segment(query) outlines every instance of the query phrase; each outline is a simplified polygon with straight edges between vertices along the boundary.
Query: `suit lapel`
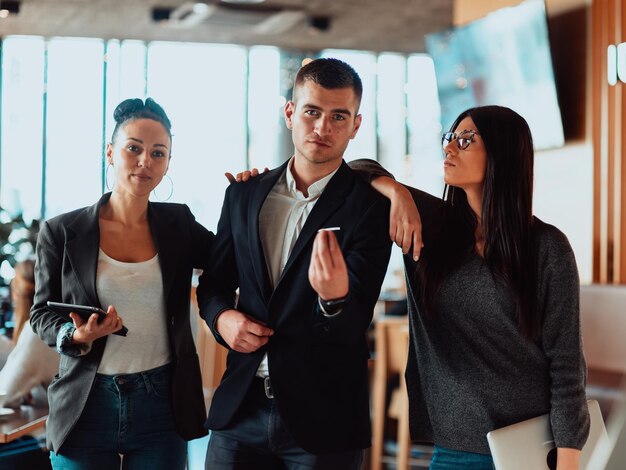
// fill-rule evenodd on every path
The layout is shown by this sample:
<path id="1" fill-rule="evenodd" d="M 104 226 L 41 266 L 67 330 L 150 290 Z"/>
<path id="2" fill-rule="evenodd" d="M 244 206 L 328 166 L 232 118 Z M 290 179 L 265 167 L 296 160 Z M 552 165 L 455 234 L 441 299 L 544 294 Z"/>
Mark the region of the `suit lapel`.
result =
<path id="1" fill-rule="evenodd" d="M 87 300 L 90 305 L 101 306 L 97 295 L 96 286 L 96 278 L 97 264 L 99 253 L 99 213 L 100 207 L 108 201 L 111 193 L 107 193 L 94 205 L 83 211 L 68 227 L 69 232 L 65 247 L 68 258 L 75 273 L 78 281 L 86 294 Z"/>
<path id="2" fill-rule="evenodd" d="M 168 217 L 163 211 L 159 211 L 157 206 L 153 203 L 149 203 L 148 212 L 148 220 L 159 258 L 159 262 L 161 269 L 165 301 L 167 306 L 170 291 L 177 273 L 177 248 L 180 242 L 177 239 L 177 233 L 175 225 L 176 221 L 174 217 Z"/>
<path id="3" fill-rule="evenodd" d="M 259 217 L 261 209 L 269 193 L 285 170 L 289 160 L 282 165 L 272 170 L 260 178 L 262 178 L 251 196 L 248 212 L 248 217 L 247 224 L 250 255 L 256 278 L 264 299 L 267 303 L 271 294 L 272 287 L 266 262 L 259 231 Z"/>
<path id="4" fill-rule="evenodd" d="M 343 161 L 337 172 L 328 183 L 322 194 L 309 215 L 300 233 L 282 273 L 277 286 L 281 283 L 280 282 L 288 273 L 295 261 L 302 253 L 316 235 L 318 230 L 323 227 L 323 223 L 342 205 L 345 200 L 346 196 L 351 189 L 351 177 L 350 170 L 346 163 Z"/>

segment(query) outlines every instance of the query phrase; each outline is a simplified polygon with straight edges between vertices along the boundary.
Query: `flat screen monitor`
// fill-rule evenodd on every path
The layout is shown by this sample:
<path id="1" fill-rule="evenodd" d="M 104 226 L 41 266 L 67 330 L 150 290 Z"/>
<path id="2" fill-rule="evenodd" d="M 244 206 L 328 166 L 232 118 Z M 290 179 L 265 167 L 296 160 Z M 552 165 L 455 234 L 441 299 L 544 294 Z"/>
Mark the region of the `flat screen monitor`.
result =
<path id="1" fill-rule="evenodd" d="M 550 48 L 544 0 L 528 0 L 516 6 L 500 9 L 480 19 L 460 27 L 426 36 L 426 47 L 434 62 L 441 112 L 442 126 L 446 131 L 460 113 L 471 107 L 493 104 L 506 106 L 516 111 L 526 119 L 530 126 L 536 150 L 562 146 L 564 142 L 563 128 L 554 77 Z"/>

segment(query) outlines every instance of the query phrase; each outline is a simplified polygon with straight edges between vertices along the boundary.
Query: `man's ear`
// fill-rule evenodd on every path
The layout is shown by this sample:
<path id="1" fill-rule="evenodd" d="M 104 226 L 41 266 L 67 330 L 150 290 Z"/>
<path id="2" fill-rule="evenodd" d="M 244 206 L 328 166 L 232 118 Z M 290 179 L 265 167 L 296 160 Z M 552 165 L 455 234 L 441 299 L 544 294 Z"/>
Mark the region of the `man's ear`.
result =
<path id="1" fill-rule="evenodd" d="M 362 116 L 363 115 L 359 114 L 355 117 L 354 124 L 354 126 L 352 134 L 350 138 L 350 139 L 354 139 L 361 125 L 362 120 Z"/>
<path id="2" fill-rule="evenodd" d="M 285 106 L 284 109 L 284 116 L 287 128 L 291 130 L 292 128 L 293 130 L 293 115 L 295 111 L 296 105 L 293 101 L 288 101 Z"/>

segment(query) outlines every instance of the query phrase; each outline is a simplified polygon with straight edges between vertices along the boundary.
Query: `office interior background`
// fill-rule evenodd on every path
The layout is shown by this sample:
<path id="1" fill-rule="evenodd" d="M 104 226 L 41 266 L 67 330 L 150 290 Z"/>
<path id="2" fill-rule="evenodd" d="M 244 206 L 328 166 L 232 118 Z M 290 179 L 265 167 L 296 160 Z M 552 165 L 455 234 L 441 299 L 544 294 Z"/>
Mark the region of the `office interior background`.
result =
<path id="1" fill-rule="evenodd" d="M 267 0 L 263 2 L 227 0 L 195 3 L 182 0 L 1 0 L 0 5 L 0 204 L 6 217 L 22 213 L 26 220 L 43 219 L 93 203 L 108 186 L 104 150 L 113 128 L 112 112 L 117 103 L 129 97 L 153 97 L 171 116 L 174 137 L 170 174 L 174 188 L 170 201 L 187 203 L 200 222 L 215 231 L 227 182 L 223 172 L 277 166 L 292 155 L 291 138 L 283 123 L 282 109 L 291 92 L 293 77 L 305 57 L 337 57 L 353 65 L 363 79 L 362 127 L 345 154 L 346 160 L 363 157 L 376 159 L 404 182 L 440 196 L 444 188 L 440 139 L 447 111 L 435 45 L 479 23 L 490 34 L 505 34 L 508 49 L 504 51 L 476 41 L 470 47 L 489 50 L 481 56 L 465 49 L 459 56 L 476 56 L 488 70 L 483 87 L 503 68 L 512 79 L 504 85 L 504 99 L 516 76 L 531 80 L 539 68 L 552 75 L 559 125 L 555 140 L 536 146 L 534 214 L 564 231 L 574 248 L 582 284 L 626 284 L 626 261 L 626 142 L 621 129 L 626 107 L 626 55 L 614 59 L 626 29 L 626 0 L 615 0 Z M 527 46 L 525 36 L 515 37 L 510 11 L 528 3 L 539 3 L 546 12 L 548 64 L 529 63 L 518 49 Z M 609 339 L 596 365 L 626 371 L 625 347 Z M 404 281 L 399 250 L 394 250 L 384 290 L 401 290 Z M 449 71 L 458 90 L 467 89 L 471 71 L 451 62 Z M 530 111 L 529 121 L 555 112 L 540 100 Z M 597 328 L 619 333 L 626 319 Z M 9 277 L 12 267 L 3 262 L 0 275 Z M 526 102 L 535 96 L 539 89 L 529 87 Z M 163 187 L 155 198 L 167 197 L 170 187 Z M 514 63 L 506 59 L 511 52 L 521 59 Z M 532 132 L 546 130 L 540 122 Z"/>
<path id="2" fill-rule="evenodd" d="M 276 166 L 291 155 L 291 140 L 282 120 L 282 108 L 290 96 L 292 77 L 305 57 L 335 56 L 352 64 L 364 80 L 363 127 L 348 148 L 346 159 L 365 157 L 377 159 L 402 181 L 440 196 L 443 191 L 440 140 L 443 128 L 433 59 L 426 51 L 425 36 L 468 24 L 490 13 L 495 16 L 485 28 L 495 30 L 506 28 L 511 15 L 498 18 L 501 7 L 522 2 L 416 1 L 367 2 L 291 1 L 273 5 L 271 0 L 258 4 L 168 2 L 66 1 L 22 0 L 18 12 L 0 20 L 2 60 L 0 167 L 0 203 L 10 214 L 23 213 L 25 219 L 47 218 L 94 201 L 107 188 L 104 149 L 112 130 L 112 110 L 124 98 L 151 96 L 163 105 L 173 121 L 174 143 L 170 174 L 175 188 L 170 201 L 188 203 L 199 221 L 215 230 L 225 187 L 224 172 Z M 584 126 L 569 115 L 570 109 L 561 105 L 566 139 L 553 148 L 537 151 L 535 211 L 539 217 L 562 228 L 574 246 L 583 283 L 592 281 L 593 151 Z M 566 19 L 576 31 L 563 30 L 560 38 L 551 27 L 552 50 L 569 39 L 561 36 L 585 35 L 589 5 L 583 1 L 552 0 L 545 5 L 550 18 Z M 558 76 L 561 56 L 554 59 L 557 78 L 569 89 L 569 80 L 586 81 L 587 49 L 583 47 L 566 53 L 577 63 L 576 76 Z M 560 96 L 561 100 L 587 102 L 585 86 L 579 85 L 580 96 Z M 388 275 L 386 285 L 392 289 L 403 282 L 402 275 Z M 399 253 L 394 253 L 390 273 L 401 272 Z M 505 56 L 492 57 L 491 69 L 506 66 Z M 163 188 L 157 196 L 166 197 L 170 188 Z"/>

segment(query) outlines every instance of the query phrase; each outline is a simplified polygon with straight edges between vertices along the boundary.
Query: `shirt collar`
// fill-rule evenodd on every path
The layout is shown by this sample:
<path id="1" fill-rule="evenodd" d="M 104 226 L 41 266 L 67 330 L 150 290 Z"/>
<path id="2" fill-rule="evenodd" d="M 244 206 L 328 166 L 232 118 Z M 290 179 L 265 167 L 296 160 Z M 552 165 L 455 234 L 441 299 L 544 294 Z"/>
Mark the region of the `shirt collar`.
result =
<path id="1" fill-rule="evenodd" d="M 338 171 L 339 167 L 338 168 L 326 176 L 316 181 L 310 185 L 307 189 L 308 197 L 307 199 L 317 198 L 323 191 L 330 180 L 335 174 Z M 289 192 L 295 195 L 298 193 L 296 186 L 296 182 L 294 178 L 292 173 L 292 169 L 295 157 L 291 157 L 286 170 L 285 174 L 287 187 Z"/>

